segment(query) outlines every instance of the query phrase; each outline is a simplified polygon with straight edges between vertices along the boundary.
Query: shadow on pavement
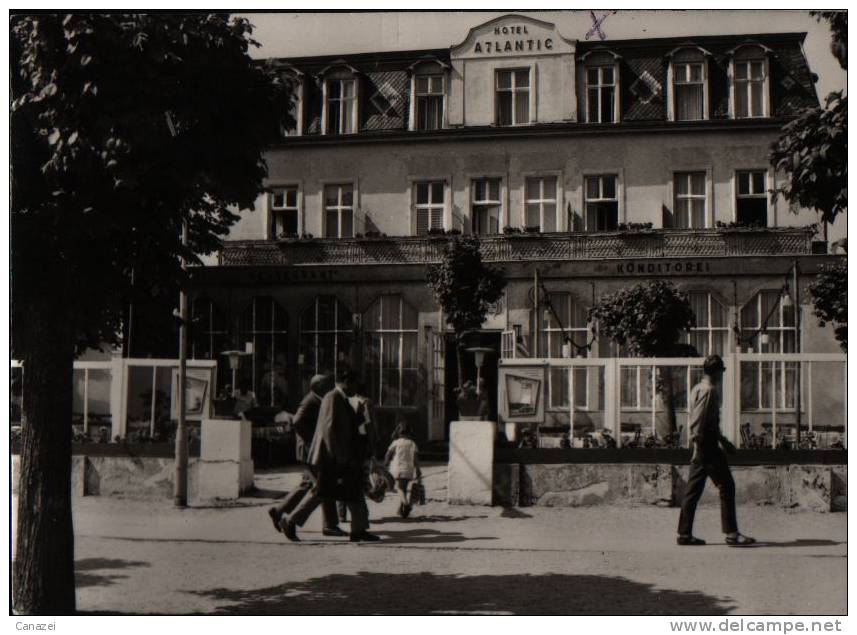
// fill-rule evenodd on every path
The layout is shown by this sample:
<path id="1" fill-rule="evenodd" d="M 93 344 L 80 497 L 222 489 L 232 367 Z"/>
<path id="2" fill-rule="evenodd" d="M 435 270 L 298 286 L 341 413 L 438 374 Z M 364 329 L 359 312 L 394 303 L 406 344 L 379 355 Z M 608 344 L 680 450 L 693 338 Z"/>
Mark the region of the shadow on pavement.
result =
<path id="1" fill-rule="evenodd" d="M 826 539 L 795 539 L 795 540 L 779 542 L 775 541 L 759 541 L 751 545 L 745 545 L 739 547 L 741 548 L 780 547 L 811 547 L 834 546 L 845 544 L 845 542 Z"/>
<path id="2" fill-rule="evenodd" d="M 483 519 L 489 517 L 486 515 L 476 515 L 470 516 L 462 515 L 458 516 L 442 515 L 429 515 L 421 516 L 418 512 L 414 512 L 414 514 L 406 519 L 396 516 L 391 516 L 378 519 L 370 519 L 370 524 L 374 526 L 375 524 L 396 523 L 436 523 L 464 521 L 474 519 Z"/>
<path id="3" fill-rule="evenodd" d="M 724 614 L 734 608 L 732 601 L 693 591 L 664 590 L 620 577 L 588 575 L 482 575 L 472 576 L 436 575 L 431 573 L 395 574 L 361 572 L 355 575 L 333 575 L 259 589 L 237 590 L 218 588 L 192 593 L 223 602 L 217 614 L 331 614 L 346 615 L 369 614 L 511 614 L 598 615 L 611 614 L 676 615 L 703 615 Z"/>
<path id="4" fill-rule="evenodd" d="M 527 518 L 532 518 L 532 515 L 528 514 L 517 509 L 513 507 L 504 507 L 502 513 L 501 511 L 500 517 L 507 518 L 514 518 L 518 519 Z"/>
<path id="5" fill-rule="evenodd" d="M 496 537 L 474 537 L 466 536 L 458 532 L 443 532 L 430 529 L 411 529 L 407 530 L 395 531 L 380 530 L 376 531 L 377 535 L 383 536 L 383 545 L 396 544 L 434 544 L 453 543 L 471 541 L 498 540 Z"/>
<path id="6" fill-rule="evenodd" d="M 124 579 L 130 576 L 100 573 L 89 573 L 94 571 L 124 569 L 134 567 L 150 567 L 147 562 L 105 558 L 89 558 L 75 561 L 75 588 L 81 588 L 91 586 L 104 586 L 113 584 L 115 580 Z"/>

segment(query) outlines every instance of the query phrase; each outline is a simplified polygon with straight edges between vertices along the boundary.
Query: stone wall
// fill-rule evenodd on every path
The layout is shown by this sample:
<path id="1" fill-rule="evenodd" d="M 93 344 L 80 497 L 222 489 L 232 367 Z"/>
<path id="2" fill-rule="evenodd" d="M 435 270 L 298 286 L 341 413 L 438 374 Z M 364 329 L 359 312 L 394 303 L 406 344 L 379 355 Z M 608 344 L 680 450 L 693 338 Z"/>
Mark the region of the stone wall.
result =
<path id="1" fill-rule="evenodd" d="M 612 504 L 644 504 L 679 505 L 686 485 L 688 466 L 664 464 L 614 464 L 495 464 L 493 502 L 498 505 L 581 506 Z M 737 490 L 736 497 L 739 505 L 768 505 L 785 508 L 796 508 L 822 512 L 847 510 L 847 466 L 809 465 L 781 465 L 777 466 L 736 466 L 732 468 Z M 718 489 L 709 481 L 699 505 L 719 505 Z"/>

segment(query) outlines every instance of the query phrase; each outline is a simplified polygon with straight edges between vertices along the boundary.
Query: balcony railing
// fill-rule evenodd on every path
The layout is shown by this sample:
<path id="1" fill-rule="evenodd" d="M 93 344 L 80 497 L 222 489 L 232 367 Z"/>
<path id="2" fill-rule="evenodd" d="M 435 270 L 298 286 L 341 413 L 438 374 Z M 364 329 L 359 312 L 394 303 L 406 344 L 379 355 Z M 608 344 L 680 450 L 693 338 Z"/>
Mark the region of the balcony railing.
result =
<path id="1" fill-rule="evenodd" d="M 600 233 L 566 233 L 495 235 L 482 237 L 482 252 L 484 260 L 500 262 L 558 260 L 593 260 L 635 258 L 796 255 L 812 253 L 812 230 L 805 228 L 771 228 L 759 229 L 652 230 Z M 424 237 L 390 237 L 382 238 L 225 241 L 219 256 L 219 264 L 228 266 L 247 265 L 367 265 L 422 264 L 438 262 L 450 237 L 444 236 Z"/>

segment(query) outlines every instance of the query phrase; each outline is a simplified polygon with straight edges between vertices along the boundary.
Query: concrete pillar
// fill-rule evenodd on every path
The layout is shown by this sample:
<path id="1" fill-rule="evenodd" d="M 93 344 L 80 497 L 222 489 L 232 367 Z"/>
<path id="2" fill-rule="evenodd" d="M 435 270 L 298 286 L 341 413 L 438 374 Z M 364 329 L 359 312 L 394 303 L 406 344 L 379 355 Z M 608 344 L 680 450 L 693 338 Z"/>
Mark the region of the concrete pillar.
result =
<path id="1" fill-rule="evenodd" d="M 201 499 L 235 499 L 253 486 L 253 465 L 251 454 L 252 425 L 249 421 L 233 419 L 204 419 L 202 423 L 201 448 L 198 491 Z"/>
<path id="2" fill-rule="evenodd" d="M 492 505 L 493 475 L 493 463 L 496 423 L 489 421 L 453 421 L 450 425 L 449 459 L 448 470 L 448 503 L 455 504 Z"/>

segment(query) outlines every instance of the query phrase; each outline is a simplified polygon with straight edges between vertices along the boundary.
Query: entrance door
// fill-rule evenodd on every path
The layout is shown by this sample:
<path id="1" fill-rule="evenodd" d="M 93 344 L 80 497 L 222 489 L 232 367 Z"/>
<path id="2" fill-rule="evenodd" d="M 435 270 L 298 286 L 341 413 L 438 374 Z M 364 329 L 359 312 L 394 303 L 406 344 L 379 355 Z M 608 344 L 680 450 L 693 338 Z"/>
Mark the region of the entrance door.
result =
<path id="1" fill-rule="evenodd" d="M 467 348 L 479 346 L 492 349 L 491 353 L 486 354 L 481 370 L 481 378 L 485 380 L 490 402 L 491 416 L 491 421 L 497 421 L 498 411 L 498 364 L 501 353 L 501 345 L 502 331 L 479 331 L 468 335 Z M 454 391 L 459 385 L 458 374 L 458 364 L 455 340 L 453 334 L 447 334 L 446 338 L 445 373 L 445 394 L 446 398 L 445 413 L 445 438 L 448 438 L 448 422 L 458 419 L 458 413 L 456 405 L 456 397 Z M 465 351 L 463 369 L 464 381 L 470 380 L 476 383 L 477 377 L 477 371 L 473 354 Z"/>

